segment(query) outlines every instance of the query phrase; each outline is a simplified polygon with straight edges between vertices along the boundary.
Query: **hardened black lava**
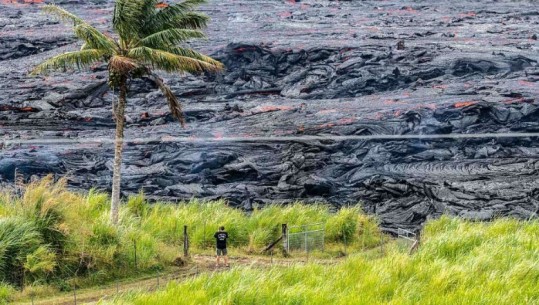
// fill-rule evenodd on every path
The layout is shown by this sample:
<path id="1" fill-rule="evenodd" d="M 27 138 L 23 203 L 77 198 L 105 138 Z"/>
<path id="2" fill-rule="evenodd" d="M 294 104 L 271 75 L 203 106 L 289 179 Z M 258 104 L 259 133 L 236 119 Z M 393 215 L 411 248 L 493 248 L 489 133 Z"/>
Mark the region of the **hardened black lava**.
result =
<path id="1" fill-rule="evenodd" d="M 168 113 L 166 102 L 151 82 L 143 80 L 131 82 L 127 113 L 127 138 L 155 138 L 149 142 L 132 142 L 126 145 L 123 173 L 124 196 L 142 189 L 152 199 L 175 200 L 192 198 L 225 199 L 245 210 L 271 202 L 327 202 L 337 206 L 361 203 L 367 212 L 379 215 L 384 229 L 417 228 L 428 218 L 446 213 L 485 221 L 504 214 L 524 218 L 534 217 L 539 205 L 539 146 L 537 137 L 482 137 L 462 139 L 414 139 L 330 140 L 333 135 L 409 135 L 511 133 L 539 132 L 539 45 L 538 41 L 539 7 L 532 1 L 339 1 L 215 0 L 202 7 L 212 18 L 207 41 L 192 43 L 193 47 L 225 62 L 227 70 L 219 75 L 163 75 L 184 104 L 189 124 L 183 130 Z M 93 143 L 93 139 L 112 136 L 114 128 L 110 103 L 118 94 L 107 87 L 105 66 L 96 66 L 90 71 L 69 71 L 32 79 L 27 72 L 46 57 L 80 47 L 68 27 L 40 13 L 40 4 L 1 0 L 0 12 L 0 137 L 11 140 L 78 139 L 80 144 L 29 144 L 4 146 L 0 151 L 0 182 L 11 184 L 15 168 L 27 178 L 51 173 L 66 175 L 72 189 L 111 188 L 112 143 Z M 113 1 L 56 1 L 102 29 L 108 31 Z M 171 137 L 204 138 L 236 138 L 240 141 L 161 142 Z M 291 137 L 295 140 L 261 141 L 256 137 Z M 301 140 L 301 135 L 327 136 L 328 140 Z"/>

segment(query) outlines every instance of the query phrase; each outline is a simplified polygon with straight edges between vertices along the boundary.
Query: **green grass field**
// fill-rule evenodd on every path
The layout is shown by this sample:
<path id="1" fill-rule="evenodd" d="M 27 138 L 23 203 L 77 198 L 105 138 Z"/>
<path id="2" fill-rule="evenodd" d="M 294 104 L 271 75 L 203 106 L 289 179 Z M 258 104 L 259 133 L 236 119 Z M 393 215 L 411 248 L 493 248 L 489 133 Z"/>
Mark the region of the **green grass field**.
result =
<path id="1" fill-rule="evenodd" d="M 374 218 L 365 215 L 357 208 L 344 208 L 333 214 L 325 205 L 303 205 L 299 203 L 286 206 L 269 206 L 249 214 L 227 206 L 224 202 L 200 202 L 195 200 L 179 204 L 156 203 L 148 204 L 142 194 L 129 198 L 122 207 L 119 227 L 109 225 L 109 197 L 94 190 L 84 194 L 67 191 L 62 181 L 58 184 L 46 179 L 27 186 L 21 198 L 9 192 L 0 192 L 0 302 L 28 300 L 30 293 L 38 298 L 69 290 L 74 286 L 92 287 L 121 279 L 134 278 L 171 268 L 181 251 L 183 225 L 188 225 L 192 253 L 213 253 L 213 232 L 223 224 L 231 235 L 232 252 L 247 256 L 260 256 L 260 250 L 280 236 L 280 224 L 285 223 L 297 225 L 322 222 L 325 226 L 326 238 L 325 252 L 308 254 L 325 260 L 324 264 L 318 259 L 306 264 L 251 266 L 245 264 L 217 273 L 206 272 L 184 281 L 170 283 L 165 289 L 152 292 L 131 292 L 101 302 L 107 304 L 437 304 L 539 304 L 539 221 L 522 221 L 502 218 L 489 223 L 471 222 L 446 216 L 429 222 L 424 228 L 421 245 L 415 253 L 408 254 L 409 246 L 383 236 Z M 345 247 L 351 255 L 328 264 L 328 259 L 340 257 Z M 135 242 L 137 255 L 136 269 L 134 258 Z"/>
<path id="2" fill-rule="evenodd" d="M 367 304 L 512 304 L 539 304 L 539 221 L 520 221 L 512 219 L 500 219 L 490 223 L 475 223 L 447 217 L 427 223 L 422 238 L 422 244 L 416 253 L 410 255 L 394 243 L 386 249 L 386 255 L 379 257 L 357 254 L 336 265 L 326 266 L 312 263 L 306 266 L 286 267 L 275 267 L 268 270 L 242 267 L 224 273 L 203 275 L 185 282 L 170 284 L 165 290 L 151 293 L 133 293 L 104 304 L 135 304 L 139 305 L 162 304 Z"/>
<path id="3" fill-rule="evenodd" d="M 192 253 L 213 253 L 214 240 L 213 235 L 219 225 L 224 225 L 229 233 L 232 253 L 247 255 L 259 255 L 262 249 L 280 236 L 282 223 L 297 225 L 320 222 L 325 224 L 327 245 L 325 253 L 312 253 L 323 257 L 339 257 L 346 241 L 348 252 L 358 252 L 378 246 L 383 240 L 375 219 L 362 213 L 359 208 L 345 208 L 331 214 L 328 206 L 295 204 L 284 206 L 270 206 L 247 214 L 240 210 L 228 206 L 223 202 L 200 202 L 195 200 L 178 204 L 158 203 L 148 204 L 142 194 L 129 198 L 120 210 L 120 225 L 116 227 L 109 224 L 109 197 L 105 194 L 93 191 L 84 194 L 67 191 L 63 182 L 54 183 L 48 178 L 26 186 L 22 198 L 5 191 L 0 193 L 0 301 L 27 299 L 30 292 L 38 297 L 71 290 L 73 286 L 88 287 L 130 277 L 139 277 L 146 273 L 155 273 L 171 267 L 181 251 L 184 224 L 188 226 Z"/>

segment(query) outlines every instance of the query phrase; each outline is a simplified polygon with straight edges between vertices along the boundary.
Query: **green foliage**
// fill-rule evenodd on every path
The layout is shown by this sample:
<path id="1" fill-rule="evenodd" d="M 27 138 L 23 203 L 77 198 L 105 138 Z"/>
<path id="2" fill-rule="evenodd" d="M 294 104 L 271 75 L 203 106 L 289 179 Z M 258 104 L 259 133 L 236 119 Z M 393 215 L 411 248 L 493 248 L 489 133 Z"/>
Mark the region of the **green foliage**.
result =
<path id="1" fill-rule="evenodd" d="M 360 216 L 360 211 L 356 208 L 343 208 L 337 212 L 335 216 L 330 219 L 326 224 L 326 238 L 330 241 L 335 242 L 352 243 L 358 236 L 357 232 L 358 228 L 358 220 Z"/>
<path id="2" fill-rule="evenodd" d="M 45 246 L 39 246 L 35 251 L 27 255 L 24 263 L 24 267 L 27 273 L 28 274 L 33 276 L 37 279 L 41 277 L 45 277 L 49 274 L 53 272 L 56 266 L 56 257 L 54 252 L 53 252 Z"/>
<path id="3" fill-rule="evenodd" d="M 27 256 L 34 252 L 38 248 L 42 242 L 42 238 L 32 223 L 23 219 L 16 217 L 0 218 L 0 281 L 7 282 L 16 285 L 21 285 L 23 278 L 23 265 L 26 260 Z"/>
<path id="4" fill-rule="evenodd" d="M 63 207 L 60 205 L 61 199 L 56 197 L 61 192 L 56 185 L 53 185 L 49 179 L 45 179 L 41 183 L 36 184 L 25 192 L 24 196 L 20 202 L 21 206 L 19 215 L 32 222 L 43 238 L 45 243 L 49 244 L 55 251 L 62 251 L 65 244 L 66 234 L 64 223 Z"/>
<path id="5" fill-rule="evenodd" d="M 15 289 L 11 286 L 0 282 L 0 304 L 8 304 L 12 299 L 12 297 L 15 293 Z"/>
<path id="6" fill-rule="evenodd" d="M 67 67 L 78 68 L 88 68 L 93 62 L 104 61 L 116 57 L 130 58 L 133 65 L 130 70 L 140 67 L 156 67 L 163 70 L 177 72 L 188 71 L 192 72 L 213 71 L 221 69 L 222 65 L 217 61 L 192 50 L 180 47 L 179 44 L 194 39 L 206 38 L 200 30 L 206 27 L 207 16 L 193 11 L 202 1 L 186 1 L 182 3 L 175 4 L 163 9 L 158 8 L 159 1 L 153 0 L 136 1 L 118 0 L 115 4 L 112 21 L 114 29 L 119 36 L 119 40 L 115 41 L 109 36 L 101 32 L 77 16 L 55 5 L 45 5 L 44 11 L 61 19 L 73 23 L 75 35 L 84 42 L 82 50 L 58 55 L 44 62 L 33 71 L 34 74 L 45 73 L 50 70 L 59 70 Z M 121 72 L 125 75 L 130 72 L 116 66 L 111 72 Z"/>
<path id="7" fill-rule="evenodd" d="M 471 222 L 445 216 L 427 224 L 422 237 L 422 245 L 415 254 L 411 255 L 389 245 L 384 256 L 370 257 L 364 254 L 358 254 L 334 265 L 309 264 L 286 267 L 276 266 L 265 269 L 242 267 L 219 273 L 210 273 L 179 283 L 170 284 L 165 290 L 151 293 L 131 294 L 110 303 L 143 305 L 162 304 L 357 304 L 517 304 L 539 304 L 539 244 L 537 240 L 539 233 L 539 221 L 520 221 L 513 219 L 500 219 L 490 223 Z M 335 224 L 342 224 L 344 219 L 351 218 L 349 210 L 345 210 L 332 220 Z M 334 234 L 338 239 L 342 235 Z"/>
<path id="8" fill-rule="evenodd" d="M 358 216 L 358 226 L 357 224 L 358 232 L 358 241 L 361 247 L 365 249 L 369 249 L 378 246 L 383 243 L 383 239 L 384 235 L 380 230 L 378 223 L 378 220 L 374 217 L 366 214 L 362 214 Z"/>
<path id="9" fill-rule="evenodd" d="M 55 56 L 38 65 L 32 72 L 33 75 L 44 74 L 54 70 L 79 69 L 88 68 L 97 63 L 104 62 L 108 63 L 109 79 L 109 86 L 116 88 L 125 88 L 126 81 L 131 78 L 139 78 L 147 76 L 155 82 L 163 93 L 169 105 L 172 115 L 184 124 L 183 115 L 179 101 L 168 87 L 151 70 L 155 69 L 170 72 L 188 72 L 192 73 L 215 72 L 222 70 L 223 66 L 220 62 L 186 47 L 186 42 L 191 40 L 205 38 L 204 32 L 200 31 L 206 27 L 208 17 L 195 11 L 196 7 L 206 1 L 194 0 L 188 0 L 162 7 L 159 0 L 116 0 L 112 18 L 112 27 L 117 35 L 113 36 L 103 33 L 79 17 L 54 4 L 45 5 L 43 9 L 46 13 L 54 16 L 73 25 L 74 34 L 83 42 L 81 50 L 63 53 Z"/>
<path id="10" fill-rule="evenodd" d="M 145 197 L 143 192 L 141 190 L 137 195 L 134 196 L 130 196 L 127 203 L 127 207 L 130 213 L 138 217 L 143 217 L 146 213 L 147 209 L 147 205 Z"/>
<path id="11" fill-rule="evenodd" d="M 169 5 L 158 0 L 116 0 L 112 17 L 112 26 L 115 36 L 100 31 L 79 17 L 54 4 L 43 5 L 43 11 L 73 25 L 73 33 L 83 43 L 80 50 L 63 53 L 48 59 L 35 67 L 31 73 L 32 75 L 45 74 L 52 71 L 87 68 L 100 63 L 106 63 L 108 68 L 108 85 L 112 88 L 118 88 L 120 93 L 118 105 L 112 107 L 116 118 L 121 117 L 117 126 L 121 132 L 117 133 L 116 146 L 119 157 L 116 161 L 121 163 L 120 134 L 123 138 L 123 119 L 128 88 L 127 84 L 128 80 L 145 77 L 154 82 L 164 95 L 172 115 L 184 126 L 185 120 L 180 101 L 162 79 L 154 73 L 153 69 L 179 73 L 187 72 L 191 73 L 218 72 L 224 68 L 220 62 L 186 47 L 190 40 L 206 38 L 202 31 L 206 26 L 208 17 L 196 12 L 196 7 L 206 1 L 200 0 L 187 0 Z M 52 238 L 51 246 L 61 252 L 63 245 L 63 232 L 59 230 L 44 232 L 46 239 Z M 119 185 L 114 184 L 111 217 L 113 224 L 118 222 Z M 57 222 L 56 216 L 53 212 L 48 221 L 45 216 L 40 218 L 46 222 L 42 224 L 42 229 L 54 229 L 47 221 Z M 115 171 L 113 181 L 119 181 L 119 172 Z"/>
<path id="12" fill-rule="evenodd" d="M 88 193 L 86 199 L 86 204 L 87 204 L 90 211 L 101 211 L 105 210 L 109 208 L 109 200 L 110 200 L 108 195 L 104 193 L 100 193 L 95 190 L 96 189 L 91 189 Z"/>
<path id="13" fill-rule="evenodd" d="M 117 228 L 109 223 L 103 219 L 98 219 L 92 226 L 92 234 L 89 240 L 90 244 L 94 246 L 115 246 L 120 244 L 120 240 Z"/>
<path id="14" fill-rule="evenodd" d="M 183 226 L 187 226 L 192 253 L 209 252 L 215 245 L 214 234 L 220 226 L 224 226 L 230 235 L 231 252 L 257 253 L 281 236 L 281 224 L 298 225 L 314 223 L 322 223 L 326 225 L 329 240 L 337 247 L 343 243 L 342 232 L 345 232 L 348 245 L 355 244 L 359 249 L 361 240 L 368 234 L 377 235 L 368 239 L 376 240 L 380 233 L 374 220 L 364 215 L 359 209 L 348 208 L 333 214 L 325 205 L 305 205 L 298 203 L 287 205 L 270 205 L 247 214 L 238 209 L 230 207 L 223 201 L 206 202 L 194 200 L 177 204 L 163 203 L 148 204 L 142 192 L 129 198 L 120 210 L 120 223 L 116 226 L 109 224 L 109 196 L 94 190 L 81 194 L 67 191 L 63 180 L 55 184 L 50 177 L 26 186 L 23 197 L 19 198 L 6 192 L 0 194 L 0 280 L 16 286 L 31 285 L 35 288 L 49 285 L 61 290 L 69 290 L 70 285 L 69 279 L 75 277 L 82 278 L 82 283 L 89 285 L 148 271 L 161 270 L 169 266 L 179 254 L 183 240 Z M 371 231 L 360 228 L 371 227 Z"/>

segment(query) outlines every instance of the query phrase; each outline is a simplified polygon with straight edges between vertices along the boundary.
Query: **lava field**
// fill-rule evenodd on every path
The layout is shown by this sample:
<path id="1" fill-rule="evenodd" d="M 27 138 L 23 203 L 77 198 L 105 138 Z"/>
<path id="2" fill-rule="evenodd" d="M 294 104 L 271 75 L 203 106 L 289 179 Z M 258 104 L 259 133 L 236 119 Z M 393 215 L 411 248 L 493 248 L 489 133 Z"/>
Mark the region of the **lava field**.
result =
<path id="1" fill-rule="evenodd" d="M 232 204 L 248 210 L 272 202 L 326 202 L 338 206 L 361 203 L 367 212 L 378 215 L 385 229 L 416 228 L 427 219 L 445 213 L 483 221 L 502 215 L 530 218 L 539 209 L 539 63 L 539 6 L 532 1 L 425 1 L 212 0 L 200 9 L 211 17 L 207 40 L 192 42 L 192 47 L 213 56 L 226 64 L 226 71 L 217 75 L 162 75 L 183 102 L 188 124 L 185 129 L 174 121 L 159 90 L 149 81 L 140 80 L 130 83 L 123 175 L 123 195 L 143 189 L 149 198 L 172 201 L 191 198 L 226 199 Z M 27 178 L 53 173 L 67 176 L 72 189 L 111 188 L 114 123 L 110 103 L 118 95 L 107 87 L 105 66 L 94 66 L 91 71 L 70 71 L 32 78 L 27 73 L 44 58 L 80 47 L 69 27 L 43 14 L 39 9 L 44 1 L 0 0 L 0 183 L 11 184 L 16 169 Z M 113 0 L 56 0 L 58 4 L 108 32 Z"/>

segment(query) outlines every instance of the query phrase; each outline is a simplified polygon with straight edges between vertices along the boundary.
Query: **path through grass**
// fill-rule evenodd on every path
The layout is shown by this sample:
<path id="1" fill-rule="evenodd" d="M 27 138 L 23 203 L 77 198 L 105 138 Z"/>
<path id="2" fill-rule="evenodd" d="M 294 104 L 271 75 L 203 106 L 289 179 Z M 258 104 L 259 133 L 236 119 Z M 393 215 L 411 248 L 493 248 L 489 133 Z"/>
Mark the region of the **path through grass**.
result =
<path id="1" fill-rule="evenodd" d="M 387 247 L 387 255 L 375 257 L 357 254 L 337 264 L 328 266 L 314 263 L 286 268 L 277 266 L 265 270 L 249 267 L 241 267 L 217 274 L 207 274 L 179 283 L 169 285 L 165 290 L 149 293 L 129 294 L 112 301 L 103 302 L 103 304 L 129 304 L 142 305 L 165 304 L 296 304 L 322 305 L 329 304 L 393 304 L 486 304 L 539 304 L 539 225 L 539 221 L 521 221 L 513 219 L 501 219 L 488 223 L 470 222 L 455 218 L 443 217 L 428 224 L 422 236 L 422 244 L 418 251 L 411 255 L 393 245 Z"/>
<path id="2" fill-rule="evenodd" d="M 165 287 L 171 283 L 181 282 L 205 274 L 215 274 L 228 271 L 232 268 L 245 267 L 263 269 L 267 269 L 278 266 L 283 267 L 289 267 L 308 264 L 309 261 L 324 265 L 330 265 L 334 264 L 343 259 L 316 259 L 304 257 L 289 258 L 256 256 L 230 256 L 230 267 L 215 267 L 215 257 L 208 255 L 194 255 L 187 266 L 179 268 L 172 268 L 164 272 L 126 280 L 120 280 L 115 283 L 99 287 L 95 287 L 78 290 L 76 294 L 77 303 L 82 304 L 90 304 L 113 299 L 119 295 L 132 293 L 156 291 Z M 74 304 L 75 296 L 71 291 L 70 293 L 63 293 L 35 300 L 33 304 L 38 305 L 69 305 Z M 12 303 L 16 305 L 28 305 L 32 304 L 31 300 L 28 300 Z"/>

